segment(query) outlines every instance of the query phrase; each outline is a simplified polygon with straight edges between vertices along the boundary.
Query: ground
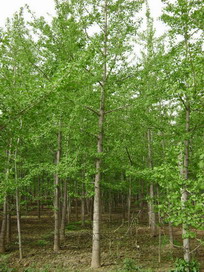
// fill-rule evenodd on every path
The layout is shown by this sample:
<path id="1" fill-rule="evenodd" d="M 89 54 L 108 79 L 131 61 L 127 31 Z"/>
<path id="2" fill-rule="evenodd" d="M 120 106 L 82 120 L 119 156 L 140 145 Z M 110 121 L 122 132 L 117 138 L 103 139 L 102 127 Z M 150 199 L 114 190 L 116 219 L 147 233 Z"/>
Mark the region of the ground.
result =
<path id="1" fill-rule="evenodd" d="M 16 227 L 16 220 L 14 216 L 12 219 L 12 242 L 8 248 L 7 252 L 0 257 L 1 264 L 0 267 L 0 272 L 8 272 L 12 271 L 27 272 L 66 272 L 77 272 L 94 271 L 96 270 L 90 269 L 91 253 L 91 245 L 92 239 L 91 222 L 87 220 L 85 226 L 81 228 L 81 221 L 73 221 L 67 225 L 66 232 L 66 239 L 61 246 L 61 250 L 57 253 L 53 253 L 53 217 L 51 211 L 44 211 L 44 214 L 39 220 L 35 214 L 22 216 L 23 255 L 23 260 L 19 261 Z M 101 272 L 111 272 L 142 271 L 146 272 L 154 271 L 163 272 L 168 271 L 172 268 L 176 258 L 182 257 L 181 240 L 181 232 L 179 228 L 174 228 L 174 236 L 176 247 L 172 249 L 169 244 L 168 233 L 168 227 L 164 225 L 161 230 L 161 249 L 159 250 L 159 236 L 151 237 L 149 228 L 146 223 L 140 219 L 139 222 L 137 217 L 133 218 L 132 224 L 128 227 L 127 222 L 123 220 L 121 214 L 114 214 L 111 224 L 105 214 L 103 217 L 101 246 L 102 256 L 102 267 L 96 271 Z M 199 247 L 194 253 L 195 257 L 202 265 L 201 271 L 204 271 L 204 247 Z M 197 237 L 201 237 L 204 233 L 200 232 Z M 161 258 L 161 262 L 159 264 L 159 251 Z M 193 249 L 197 244 L 193 241 Z"/>

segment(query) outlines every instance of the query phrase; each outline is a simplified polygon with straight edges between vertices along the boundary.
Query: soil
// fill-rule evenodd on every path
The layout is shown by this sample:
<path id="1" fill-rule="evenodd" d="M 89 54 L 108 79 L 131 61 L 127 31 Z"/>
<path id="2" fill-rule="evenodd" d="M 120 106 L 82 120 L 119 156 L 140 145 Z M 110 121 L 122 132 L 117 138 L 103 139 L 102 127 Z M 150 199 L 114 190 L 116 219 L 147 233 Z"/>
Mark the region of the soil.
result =
<path id="1" fill-rule="evenodd" d="M 90 269 L 92 236 L 91 222 L 87 220 L 83 228 L 80 221 L 75 222 L 73 217 L 71 223 L 67 225 L 65 241 L 61 245 L 61 250 L 55 254 L 53 251 L 53 231 L 54 219 L 51 211 L 44 211 L 40 219 L 32 211 L 32 215 L 22 216 L 23 257 L 23 260 L 19 261 L 16 225 L 16 218 L 12 217 L 12 242 L 9 246 L 6 253 L 0 256 L 1 265 L 0 266 L 0 272 L 12 271 L 27 272 L 34 272 L 38 271 L 45 272 L 65 272 L 105 271 L 114 272 L 125 271 L 157 271 L 163 272 L 168 271 L 172 268 L 176 258 L 182 258 L 181 237 L 181 230 L 174 227 L 174 241 L 177 246 L 172 249 L 170 246 L 168 236 L 168 225 L 161 227 L 161 261 L 159 264 L 159 236 L 151 237 L 149 228 L 143 218 L 134 217 L 130 226 L 122 218 L 120 213 L 114 214 L 110 223 L 107 215 L 103 215 L 101 242 L 102 262 L 102 267 L 96 270 Z M 198 247 L 193 254 L 196 259 L 201 263 L 201 271 L 204 271 L 204 247 Z M 197 234 L 197 238 L 203 238 L 204 232 L 200 231 Z M 192 240 L 192 249 L 197 247 L 197 242 Z"/>

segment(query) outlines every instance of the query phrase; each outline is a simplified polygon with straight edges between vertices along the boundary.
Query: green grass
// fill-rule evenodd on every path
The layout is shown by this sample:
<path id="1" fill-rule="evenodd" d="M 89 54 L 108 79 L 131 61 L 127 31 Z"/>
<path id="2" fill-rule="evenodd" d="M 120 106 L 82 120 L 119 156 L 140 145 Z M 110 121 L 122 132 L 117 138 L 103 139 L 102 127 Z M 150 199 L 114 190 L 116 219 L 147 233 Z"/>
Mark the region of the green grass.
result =
<path id="1" fill-rule="evenodd" d="M 36 245 L 41 246 L 45 246 L 50 243 L 48 242 L 50 241 L 47 241 L 43 239 L 42 240 L 38 240 L 36 243 Z"/>
<path id="2" fill-rule="evenodd" d="M 9 262 L 10 254 L 4 254 L 0 255 L 0 272 L 13 272 L 17 270 L 13 268 L 11 268 L 9 266 Z"/>
<path id="3" fill-rule="evenodd" d="M 76 221 L 78 222 L 73 222 L 69 223 L 66 227 L 66 230 L 71 231 L 78 231 L 83 229 L 82 225 L 82 221 Z M 85 225 L 90 225 L 91 223 L 91 221 L 87 220 L 85 221 Z"/>

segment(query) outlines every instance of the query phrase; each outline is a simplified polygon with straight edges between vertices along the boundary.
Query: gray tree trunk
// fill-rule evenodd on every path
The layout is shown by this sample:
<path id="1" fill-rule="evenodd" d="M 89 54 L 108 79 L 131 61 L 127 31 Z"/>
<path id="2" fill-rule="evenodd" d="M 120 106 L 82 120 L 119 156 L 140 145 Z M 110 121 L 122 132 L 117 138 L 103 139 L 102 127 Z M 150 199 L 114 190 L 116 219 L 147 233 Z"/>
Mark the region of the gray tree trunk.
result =
<path id="1" fill-rule="evenodd" d="M 188 175 L 189 157 L 189 142 L 188 135 L 190 128 L 190 107 L 187 102 L 186 109 L 186 132 L 187 138 L 184 142 L 184 151 L 183 170 L 183 177 L 186 181 L 188 179 Z M 184 223 L 182 227 L 183 246 L 184 252 L 184 260 L 188 262 L 190 261 L 190 240 L 187 236 L 187 235 L 189 228 L 187 223 Z M 184 186 L 181 190 L 181 201 L 183 209 L 185 210 L 185 206 L 188 199 L 188 193 L 186 187 Z"/>
<path id="2" fill-rule="evenodd" d="M 56 252 L 60 250 L 60 205 L 59 201 L 60 197 L 60 193 L 59 178 L 58 171 L 56 171 L 54 178 L 54 184 L 55 188 L 54 191 L 54 246 L 53 248 L 55 252 Z M 59 124 L 59 130 L 57 140 L 57 144 L 56 161 L 56 166 L 58 165 L 60 161 L 61 151 L 61 136 L 62 138 L 61 131 L 61 124 Z"/>
<path id="3" fill-rule="evenodd" d="M 103 131 L 105 112 L 105 92 L 107 76 L 107 0 L 105 0 L 104 3 L 104 30 L 103 28 L 104 34 L 104 47 L 103 52 L 104 56 L 103 75 L 103 80 L 101 88 L 101 93 L 100 104 L 98 124 L 98 131 L 97 149 L 98 157 L 96 160 L 96 172 L 94 186 L 94 199 L 93 222 L 93 235 L 92 252 L 92 256 L 91 267 L 94 268 L 98 268 L 101 266 L 100 245 L 100 217 L 101 219 L 100 212 L 100 189 L 101 173 L 102 159 L 100 155 L 102 154 L 103 150 Z"/>
<path id="4" fill-rule="evenodd" d="M 16 189 L 16 207 L 17 223 L 18 236 L 19 250 L 19 258 L 21 261 L 23 257 L 22 250 L 22 242 L 21 229 L 21 225 L 20 208 L 20 198 L 18 186 L 18 177 L 17 160 L 17 150 L 16 148 L 15 155 L 15 160 L 14 164 L 15 168 L 15 173 Z M 18 137 L 17 146 L 18 146 L 20 140 Z"/>
<path id="5" fill-rule="evenodd" d="M 150 199 L 148 207 L 149 207 L 149 225 L 151 230 L 151 234 L 152 236 L 156 236 L 156 216 L 154 210 L 154 185 L 152 184 L 150 184 Z M 148 163 L 148 167 L 151 169 L 153 169 L 152 149 L 152 138 L 151 131 L 152 130 L 148 129 Z"/>
<path id="6" fill-rule="evenodd" d="M 4 197 L 3 212 L 2 223 L 1 227 L 0 240 L 0 253 L 5 253 L 6 245 L 5 246 L 6 242 L 6 235 L 7 219 L 7 196 Z"/>
<path id="7" fill-rule="evenodd" d="M 60 232 L 60 241 L 64 241 L 65 239 L 65 229 L 66 223 L 67 207 L 67 184 L 66 180 L 64 180 L 63 185 L 63 194 L 62 211 L 61 221 Z"/>

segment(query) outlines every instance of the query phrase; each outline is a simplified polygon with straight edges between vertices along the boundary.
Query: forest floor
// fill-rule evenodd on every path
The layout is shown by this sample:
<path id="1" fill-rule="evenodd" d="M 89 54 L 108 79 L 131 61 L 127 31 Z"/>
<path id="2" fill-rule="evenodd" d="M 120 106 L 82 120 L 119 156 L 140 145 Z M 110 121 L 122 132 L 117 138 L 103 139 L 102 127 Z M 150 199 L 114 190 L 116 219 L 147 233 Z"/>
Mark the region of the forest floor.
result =
<path id="1" fill-rule="evenodd" d="M 15 271 L 24 272 L 81 272 L 85 271 L 112 272 L 117 272 L 136 271 L 147 272 L 158 271 L 162 272 L 169 271 L 174 267 L 175 258 L 182 258 L 181 239 L 181 230 L 178 228 L 174 228 L 174 243 L 178 246 L 171 249 L 168 236 L 168 227 L 164 225 L 161 229 L 161 245 L 159 248 L 159 236 L 151 237 L 149 228 L 142 217 L 138 223 L 138 218 L 133 219 L 130 228 L 122 219 L 120 214 L 114 214 L 111 223 L 105 215 L 103 218 L 101 241 L 102 263 L 102 267 L 96 270 L 90 269 L 91 251 L 92 237 L 91 222 L 88 220 L 83 228 L 80 221 L 74 221 L 69 224 L 66 229 L 66 239 L 61 246 L 61 250 L 57 253 L 53 253 L 53 226 L 54 220 L 51 212 L 46 212 L 39 220 L 36 215 L 22 216 L 23 258 L 20 262 L 19 258 L 15 217 L 12 220 L 13 228 L 12 242 L 8 248 L 6 254 L 0 256 L 0 272 L 11 272 Z M 204 247 L 199 247 L 194 253 L 195 257 L 201 264 L 201 271 L 204 271 Z M 199 232 L 198 237 L 204 236 L 204 232 Z M 192 241 L 192 249 L 198 245 Z M 159 251 L 161 260 L 159 264 Z"/>

